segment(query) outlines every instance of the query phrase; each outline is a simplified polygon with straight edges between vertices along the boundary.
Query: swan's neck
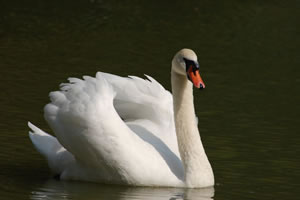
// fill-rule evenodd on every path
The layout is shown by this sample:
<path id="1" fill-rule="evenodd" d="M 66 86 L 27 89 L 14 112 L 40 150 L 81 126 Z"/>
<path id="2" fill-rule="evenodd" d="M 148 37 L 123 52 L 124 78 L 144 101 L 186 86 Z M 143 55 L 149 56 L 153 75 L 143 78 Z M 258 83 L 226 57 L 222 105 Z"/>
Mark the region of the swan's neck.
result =
<path id="1" fill-rule="evenodd" d="M 195 114 L 193 98 L 193 87 L 191 82 L 187 80 L 186 76 L 178 74 L 172 70 L 171 80 L 172 82 L 173 104 L 174 108 L 175 124 L 178 143 L 179 150 L 180 154 L 183 164 L 185 172 L 185 185 L 192 187 L 199 187 L 210 186 L 214 184 L 214 180 L 213 173 L 211 167 L 204 150 L 200 137 L 197 125 Z"/>

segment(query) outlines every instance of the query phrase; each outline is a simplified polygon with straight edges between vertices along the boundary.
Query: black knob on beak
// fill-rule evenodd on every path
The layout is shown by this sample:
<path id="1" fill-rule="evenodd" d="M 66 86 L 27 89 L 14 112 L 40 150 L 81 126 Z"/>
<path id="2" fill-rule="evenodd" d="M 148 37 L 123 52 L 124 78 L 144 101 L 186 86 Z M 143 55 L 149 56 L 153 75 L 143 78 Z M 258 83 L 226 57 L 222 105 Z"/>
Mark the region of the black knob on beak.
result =
<path id="1" fill-rule="evenodd" d="M 200 84 L 200 89 L 199 87 L 200 90 L 204 89 L 204 88 L 203 84 Z"/>

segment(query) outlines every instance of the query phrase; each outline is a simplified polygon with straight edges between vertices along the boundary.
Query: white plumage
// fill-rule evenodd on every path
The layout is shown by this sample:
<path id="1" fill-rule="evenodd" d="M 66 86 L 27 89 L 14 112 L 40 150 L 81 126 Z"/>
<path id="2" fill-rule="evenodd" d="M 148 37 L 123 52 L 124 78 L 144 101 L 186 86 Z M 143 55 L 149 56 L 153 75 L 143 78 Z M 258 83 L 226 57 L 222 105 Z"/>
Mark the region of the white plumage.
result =
<path id="1" fill-rule="evenodd" d="M 61 179 L 68 180 L 78 180 L 142 186 L 202 187 L 213 185 L 213 174 L 200 140 L 193 105 L 193 96 L 191 92 L 191 102 L 183 102 L 183 104 L 192 104 L 192 111 L 189 105 L 184 112 L 193 118 L 186 117 L 189 121 L 174 117 L 174 110 L 180 116 L 180 111 L 184 106 L 173 104 L 173 98 L 180 99 L 180 94 L 175 97 L 174 89 L 179 90 L 172 82 L 173 96 L 151 77 L 147 76 L 148 80 L 135 77 L 124 77 L 98 72 L 95 78 L 84 75 L 83 80 L 75 78 L 69 78 L 69 83 L 61 84 L 60 91 L 50 92 L 51 102 L 45 106 L 44 110 L 46 119 L 57 138 L 51 136 L 29 123 L 31 140 L 40 153 L 46 157 L 53 172 L 59 174 Z M 174 60 L 185 58 L 195 57 L 194 52 L 184 49 L 175 55 L 172 66 L 172 75 L 183 67 L 181 63 Z M 184 145 L 178 145 L 177 139 L 186 140 L 182 142 L 192 146 L 199 146 L 188 151 Z M 190 138 L 188 133 L 182 139 L 177 132 L 193 132 Z M 192 85 L 184 75 L 185 80 L 182 84 L 192 89 Z M 202 180 L 196 181 L 190 178 L 190 173 Z M 179 123 L 187 124 L 187 126 L 177 125 Z M 194 144 L 191 140 L 199 140 Z M 202 166 L 190 168 L 186 166 Z M 189 126 L 195 127 L 189 131 Z M 186 158 L 181 161 L 182 155 Z"/>

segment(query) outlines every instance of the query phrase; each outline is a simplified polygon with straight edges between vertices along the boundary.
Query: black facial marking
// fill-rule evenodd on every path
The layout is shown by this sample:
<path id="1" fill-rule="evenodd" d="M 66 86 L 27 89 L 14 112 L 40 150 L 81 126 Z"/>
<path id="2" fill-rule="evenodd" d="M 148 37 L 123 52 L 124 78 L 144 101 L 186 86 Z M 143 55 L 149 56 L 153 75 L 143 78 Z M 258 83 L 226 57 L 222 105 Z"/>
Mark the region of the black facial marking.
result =
<path id="1" fill-rule="evenodd" d="M 196 75 L 196 71 L 199 70 L 199 64 L 197 62 L 184 58 L 183 59 L 186 65 L 186 73 L 192 66 L 192 70 L 194 74 L 195 75 Z M 189 78 L 188 72 L 187 74 L 187 78 L 191 81 L 190 76 Z"/>
<path id="2" fill-rule="evenodd" d="M 191 66 L 195 75 L 195 71 L 199 70 L 199 64 L 197 62 L 184 58 L 183 59 L 186 65 L 186 71 L 188 71 Z"/>

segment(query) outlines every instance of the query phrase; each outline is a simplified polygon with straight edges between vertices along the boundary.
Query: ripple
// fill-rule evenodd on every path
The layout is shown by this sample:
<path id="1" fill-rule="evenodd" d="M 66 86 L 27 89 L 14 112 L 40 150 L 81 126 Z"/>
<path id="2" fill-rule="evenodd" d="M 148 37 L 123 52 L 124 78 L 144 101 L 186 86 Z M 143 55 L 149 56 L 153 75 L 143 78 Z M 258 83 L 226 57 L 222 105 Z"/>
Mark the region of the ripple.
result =
<path id="1" fill-rule="evenodd" d="M 140 199 L 149 200 L 153 199 L 158 200 L 162 199 L 179 200 L 184 199 L 207 200 L 211 200 L 214 195 L 214 187 L 198 189 L 170 188 L 164 188 L 142 187 L 130 187 L 107 185 L 103 185 L 90 183 L 72 182 L 65 182 L 61 181 L 49 180 L 43 185 L 34 189 L 30 194 L 30 199 L 35 200 L 44 200 L 77 199 L 109 199 L 113 200 L 118 199 L 122 199 L 126 200 L 133 199 Z"/>

